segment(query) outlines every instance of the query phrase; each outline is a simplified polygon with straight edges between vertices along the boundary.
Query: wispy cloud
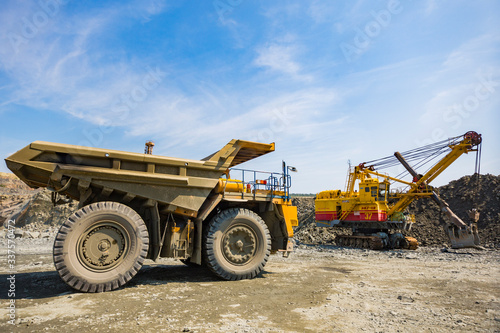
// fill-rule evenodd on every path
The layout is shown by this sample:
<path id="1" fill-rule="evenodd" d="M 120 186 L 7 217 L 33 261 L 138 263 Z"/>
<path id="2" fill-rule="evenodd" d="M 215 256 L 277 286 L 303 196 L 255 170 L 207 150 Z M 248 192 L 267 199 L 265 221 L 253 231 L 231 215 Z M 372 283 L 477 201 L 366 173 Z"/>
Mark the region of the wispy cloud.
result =
<path id="1" fill-rule="evenodd" d="M 427 0 L 425 8 L 425 11 L 426 15 L 430 15 L 431 14 L 437 9 L 438 5 L 436 2 L 436 0 Z"/>
<path id="2" fill-rule="evenodd" d="M 396 149 L 414 148 L 416 139 L 432 139 L 432 131 L 438 127 L 451 136 L 470 125 L 490 129 L 489 137 L 497 138 L 499 86 L 462 125 L 444 119 L 453 106 L 473 97 L 481 76 L 499 81 L 499 40 L 495 34 L 498 23 L 490 5 L 474 4 L 463 10 L 463 3 L 443 7 L 434 1 L 401 3 L 405 9 L 383 26 L 380 15 L 388 3 L 378 4 L 364 0 L 343 3 L 319 0 L 310 1 L 264 2 L 245 1 L 231 9 L 221 23 L 212 1 L 200 3 L 132 0 L 110 3 L 88 2 L 69 2 L 43 23 L 34 35 L 13 49 L 8 32 L 22 36 L 23 23 L 42 10 L 38 1 L 10 1 L 4 5 L 0 14 L 0 116 L 13 122 L 0 134 L 1 146 L 20 145 L 19 136 L 31 137 L 41 135 L 48 140 L 62 139 L 49 132 L 70 122 L 75 130 L 74 138 L 61 137 L 65 142 L 79 144 L 84 130 L 96 131 L 110 125 L 114 134 L 106 136 L 105 144 L 111 148 L 126 149 L 145 138 L 156 140 L 155 153 L 171 156 L 202 157 L 234 138 L 277 143 L 277 152 L 254 162 L 265 169 L 286 159 L 302 169 L 296 177 L 297 191 L 312 191 L 343 186 L 347 159 L 357 162 L 390 154 Z M 380 23 L 380 34 L 374 37 L 362 56 L 347 64 L 339 46 L 342 42 L 352 42 L 360 30 Z M 47 114 L 55 119 L 49 125 L 54 127 L 34 134 L 28 133 L 23 119 L 15 120 L 17 111 L 32 112 L 42 120 Z M 450 10 L 469 19 L 469 26 L 461 31 L 462 20 L 448 14 Z"/>
<path id="3" fill-rule="evenodd" d="M 289 46 L 273 44 L 268 46 L 260 48 L 257 52 L 258 52 L 258 56 L 255 61 L 255 64 L 258 66 L 266 67 L 273 70 L 294 76 L 298 75 L 300 68 L 299 64 L 293 60 L 293 57 L 296 52 L 296 48 L 292 46 Z"/>
<path id="4" fill-rule="evenodd" d="M 427 84 L 434 86 L 433 96 L 426 102 L 425 111 L 420 118 L 421 123 L 444 123 L 451 113 L 457 113 L 469 96 L 475 96 L 477 88 L 481 96 L 492 95 L 493 91 L 489 91 L 487 87 L 481 88 L 485 81 L 490 81 L 494 84 L 500 80 L 500 65 L 496 60 L 500 55 L 499 49 L 500 43 L 500 38 L 493 35 L 482 35 L 465 42 L 457 48 L 451 51 L 438 66 L 435 72 L 426 79 Z M 486 103 L 483 103 L 481 110 L 486 107 Z M 482 103 L 487 98 L 484 97 Z M 494 86 L 489 89 L 495 89 Z"/>
<path id="5" fill-rule="evenodd" d="M 141 0 L 134 0 L 127 5 L 129 12 L 135 17 L 141 17 L 143 23 L 148 22 L 156 15 L 160 14 L 165 11 L 168 6 L 165 0 L 151 0 L 147 1 Z"/>
<path id="6" fill-rule="evenodd" d="M 256 66 L 265 68 L 274 73 L 281 74 L 293 79 L 301 81 L 310 81 L 314 79 L 310 74 L 306 74 L 298 59 L 300 58 L 301 46 L 296 42 L 292 36 L 285 36 L 284 41 L 282 42 L 271 42 L 263 46 L 257 48 L 257 56 L 253 62 Z"/>
<path id="7" fill-rule="evenodd" d="M 321 1 L 316 0 L 310 2 L 309 8 L 307 10 L 307 14 L 313 19 L 315 23 L 321 23 L 330 22 L 330 18 L 335 15 L 337 8 L 337 4 L 328 3 Z"/>
<path id="8" fill-rule="evenodd" d="M 12 48 L 11 42 L 7 37 L 0 40 L 0 63 L 4 73 L 8 74 L 11 84 L 6 87 L 12 97 L 11 102 L 35 108 L 42 108 L 65 112 L 77 117 L 96 123 L 103 123 L 106 114 L 120 93 L 128 93 L 144 76 L 146 64 L 130 62 L 129 59 L 107 60 L 98 40 L 106 35 L 107 31 L 127 17 L 136 17 L 140 19 L 161 13 L 164 8 L 163 1 L 146 1 L 134 4 L 135 11 L 128 5 L 106 7 L 95 9 L 90 13 L 80 14 L 63 13 L 64 7 L 58 8 L 51 21 L 38 30 L 37 34 L 19 46 L 18 51 Z M 22 36 L 23 22 L 44 9 L 33 5 L 29 8 L 20 5 L 10 8 L 9 22 L 2 34 L 17 32 Z"/>
<path id="9" fill-rule="evenodd" d="M 256 141 L 274 141 L 287 138 L 291 135 L 300 135 L 302 139 L 307 139 L 317 131 L 314 127 L 305 125 L 312 123 L 314 118 L 320 118 L 324 119 L 332 116 L 331 110 L 338 101 L 338 94 L 335 90 L 315 89 L 306 89 L 292 92 L 284 92 L 269 100 L 256 100 L 248 102 L 252 107 L 246 110 L 241 106 L 232 112 L 230 117 L 222 118 L 205 116 L 214 113 L 209 111 L 215 104 L 203 104 L 200 97 L 192 97 L 172 106 L 170 110 L 159 100 L 152 101 L 149 109 L 155 111 L 148 113 L 148 117 L 142 117 L 143 113 L 137 113 L 130 118 L 129 122 L 142 123 L 142 126 L 134 126 L 133 135 L 143 135 L 150 133 L 169 142 L 169 147 L 174 146 L 182 142 L 186 144 L 196 144 L 209 137 L 212 141 L 225 142 L 228 137 L 241 138 Z M 187 123 L 194 131 L 184 131 Z M 204 108 L 196 107 L 201 104 Z M 169 130 L 165 131 L 167 125 Z M 216 105 L 222 101 L 217 101 Z"/>

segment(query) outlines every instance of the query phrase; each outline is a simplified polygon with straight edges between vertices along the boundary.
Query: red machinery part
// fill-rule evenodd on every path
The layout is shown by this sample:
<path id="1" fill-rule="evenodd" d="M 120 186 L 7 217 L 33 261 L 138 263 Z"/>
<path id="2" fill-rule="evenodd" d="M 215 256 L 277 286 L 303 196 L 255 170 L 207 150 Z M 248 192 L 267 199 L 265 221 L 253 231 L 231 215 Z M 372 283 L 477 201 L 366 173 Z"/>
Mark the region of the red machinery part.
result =
<path id="1" fill-rule="evenodd" d="M 469 131 L 465 133 L 464 138 L 466 139 L 470 139 L 473 146 L 479 145 L 482 141 L 481 135 L 474 131 Z"/>

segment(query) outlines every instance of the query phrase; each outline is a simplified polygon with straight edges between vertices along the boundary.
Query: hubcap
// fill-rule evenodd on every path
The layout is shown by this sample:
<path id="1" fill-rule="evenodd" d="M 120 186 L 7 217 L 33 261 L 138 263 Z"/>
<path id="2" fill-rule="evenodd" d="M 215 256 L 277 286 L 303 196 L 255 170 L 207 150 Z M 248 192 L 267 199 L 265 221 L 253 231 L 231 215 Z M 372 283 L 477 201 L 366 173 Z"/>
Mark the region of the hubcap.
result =
<path id="1" fill-rule="evenodd" d="M 227 231 L 222 238 L 223 252 L 226 259 L 233 264 L 238 265 L 244 265 L 252 259 L 256 250 L 257 240 L 253 230 L 245 226 L 235 226 Z"/>
<path id="2" fill-rule="evenodd" d="M 78 244 L 78 252 L 80 261 L 85 265 L 90 268 L 98 270 L 106 270 L 110 269 L 119 263 L 123 259 L 127 252 L 129 247 L 128 236 L 127 232 L 120 226 L 113 222 L 102 222 L 91 227 L 82 235 Z"/>

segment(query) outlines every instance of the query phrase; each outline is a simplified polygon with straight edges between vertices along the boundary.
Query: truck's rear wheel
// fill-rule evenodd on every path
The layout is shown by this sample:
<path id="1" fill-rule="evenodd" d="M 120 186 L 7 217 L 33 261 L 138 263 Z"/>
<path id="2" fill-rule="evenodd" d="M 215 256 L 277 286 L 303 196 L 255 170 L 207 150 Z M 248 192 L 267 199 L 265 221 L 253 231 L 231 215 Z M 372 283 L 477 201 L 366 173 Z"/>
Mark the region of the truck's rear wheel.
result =
<path id="1" fill-rule="evenodd" d="M 61 227 L 55 239 L 53 253 L 55 266 L 60 276 L 68 285 L 77 290 L 85 292 L 99 292 L 117 289 L 129 281 L 140 269 L 147 255 L 149 239 L 147 229 L 143 220 L 136 212 L 127 206 L 116 202 L 97 202 L 84 207 L 73 213 Z"/>
<path id="2" fill-rule="evenodd" d="M 209 225 L 204 244 L 204 253 L 207 265 L 211 271 L 221 278 L 227 280 L 237 280 L 253 278 L 259 274 L 263 269 L 269 257 L 271 246 L 271 241 L 269 231 L 265 223 L 260 216 L 250 210 L 233 208 L 221 212 L 212 219 Z"/>

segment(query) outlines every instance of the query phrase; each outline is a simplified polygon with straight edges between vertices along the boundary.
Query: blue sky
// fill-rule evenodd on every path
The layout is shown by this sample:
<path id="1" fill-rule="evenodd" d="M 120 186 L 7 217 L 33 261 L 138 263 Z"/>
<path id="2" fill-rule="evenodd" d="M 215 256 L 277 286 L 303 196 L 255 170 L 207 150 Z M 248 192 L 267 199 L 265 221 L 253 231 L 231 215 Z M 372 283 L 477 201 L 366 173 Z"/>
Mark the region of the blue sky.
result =
<path id="1" fill-rule="evenodd" d="M 500 171 L 500 1 L 252 1 L 248 0 L 184 1 L 71 1 L 67 0 L 15 1 L 3 1 L 0 16 L 0 155 L 4 158 L 33 141 L 40 140 L 142 152 L 146 140 L 155 140 L 155 154 L 200 159 L 217 150 L 233 138 L 275 143 L 277 151 L 242 166 L 262 170 L 279 171 L 282 159 L 297 167 L 292 192 L 313 192 L 344 187 L 348 159 L 357 164 L 474 130 L 484 135 L 482 172 L 498 175 Z M 474 155 L 464 155 L 433 183 L 440 186 L 474 171 Z M 0 171 L 9 171 L 2 162 Z"/>

